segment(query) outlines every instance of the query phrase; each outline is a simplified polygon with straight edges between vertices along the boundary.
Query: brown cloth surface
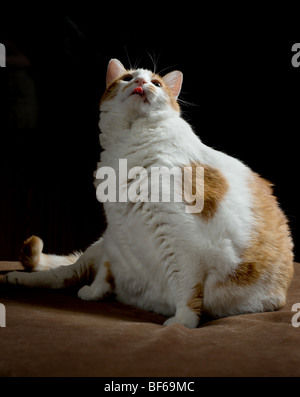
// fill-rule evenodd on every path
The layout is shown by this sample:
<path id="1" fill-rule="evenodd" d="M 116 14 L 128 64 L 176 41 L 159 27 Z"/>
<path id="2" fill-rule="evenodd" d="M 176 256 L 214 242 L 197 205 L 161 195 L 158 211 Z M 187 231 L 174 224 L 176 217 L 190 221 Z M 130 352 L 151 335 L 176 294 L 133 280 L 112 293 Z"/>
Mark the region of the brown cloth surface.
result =
<path id="1" fill-rule="evenodd" d="M 300 376 L 300 328 L 294 327 L 291 322 L 292 318 L 296 313 L 291 311 L 293 305 L 300 302 L 300 265 L 295 262 L 295 275 L 289 290 L 287 303 L 284 308 L 276 312 L 240 315 L 214 320 L 204 319 L 198 329 L 188 329 L 181 325 L 162 326 L 165 317 L 112 301 L 98 302 L 85 302 L 76 297 L 75 291 L 68 290 L 62 291 L 31 289 L 0 284 L 0 302 L 6 306 L 6 327 L 0 328 L 0 376 L 34 377 L 87 376 L 146 376 L 176 377 L 225 376 Z M 0 263 L 0 274 L 8 269 L 4 262 Z M 15 266 L 20 264 L 9 263 L 10 270 Z"/>

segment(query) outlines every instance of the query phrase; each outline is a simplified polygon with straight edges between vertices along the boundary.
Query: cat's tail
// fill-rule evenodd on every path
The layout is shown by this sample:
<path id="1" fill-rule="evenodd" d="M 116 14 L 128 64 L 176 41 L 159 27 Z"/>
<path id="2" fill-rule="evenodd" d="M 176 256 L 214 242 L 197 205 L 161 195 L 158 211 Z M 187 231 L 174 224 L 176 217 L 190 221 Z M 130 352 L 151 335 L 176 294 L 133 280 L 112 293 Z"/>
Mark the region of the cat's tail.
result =
<path id="1" fill-rule="evenodd" d="M 61 266 L 65 266 L 70 265 L 76 262 L 82 254 L 82 252 L 75 252 L 69 255 L 63 256 L 43 254 L 43 241 L 39 237 L 35 236 L 31 236 L 24 242 L 21 250 L 20 257 L 20 261 L 27 271 L 40 271 L 54 269 Z"/>

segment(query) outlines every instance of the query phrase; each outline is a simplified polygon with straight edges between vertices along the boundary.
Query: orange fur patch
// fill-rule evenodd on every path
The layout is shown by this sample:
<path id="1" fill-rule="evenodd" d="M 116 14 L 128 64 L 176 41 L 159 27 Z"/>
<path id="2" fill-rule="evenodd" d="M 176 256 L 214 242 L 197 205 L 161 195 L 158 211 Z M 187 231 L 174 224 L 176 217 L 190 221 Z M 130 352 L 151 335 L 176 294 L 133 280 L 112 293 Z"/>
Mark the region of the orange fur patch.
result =
<path id="1" fill-rule="evenodd" d="M 73 276 L 64 280 L 64 288 L 70 288 L 76 286 L 78 286 L 79 284 L 80 276 L 79 278 L 78 274 L 74 274 Z M 82 280 L 82 283 L 80 285 L 85 284 Z M 84 277 L 81 279 L 84 280 Z"/>
<path id="2" fill-rule="evenodd" d="M 121 91 L 123 92 L 133 85 L 135 84 L 134 80 L 131 82 L 130 82 L 123 87 Z M 123 79 L 123 76 L 122 77 Z"/>
<path id="3" fill-rule="evenodd" d="M 35 236 L 31 236 L 26 240 L 24 241 L 19 258 L 19 259 L 25 268 L 25 270 L 30 271 L 34 270 L 35 267 L 38 266 L 40 260 L 40 256 L 42 252 L 43 246 L 43 242 L 39 237 Z"/>
<path id="4" fill-rule="evenodd" d="M 192 183 L 192 194 L 195 195 L 197 186 L 196 183 L 196 167 L 204 167 L 204 203 L 203 210 L 195 214 L 200 216 L 207 221 L 214 216 L 218 208 L 219 203 L 222 201 L 228 189 L 228 184 L 225 178 L 219 170 L 207 165 L 199 163 L 193 163 L 187 166 L 192 168 L 192 181 L 188 183 Z"/>
<path id="5" fill-rule="evenodd" d="M 118 80 L 113 81 L 106 89 L 100 101 L 100 106 L 104 101 L 113 99 L 116 96 L 117 92 L 116 88 L 118 84 L 120 79 L 116 79 Z"/>
<path id="6" fill-rule="evenodd" d="M 241 253 L 242 261 L 234 273 L 228 276 L 225 284 L 232 283 L 236 285 L 243 286 L 251 285 L 260 278 L 273 289 L 274 294 L 283 292 L 285 295 L 293 275 L 293 245 L 286 217 L 280 208 L 273 194 L 270 183 L 265 180 L 253 172 L 253 177 L 250 182 L 250 186 L 253 196 L 253 215 L 255 219 L 255 228 L 248 247 Z M 282 306 L 286 303 L 282 301 Z"/>
<path id="7" fill-rule="evenodd" d="M 104 264 L 107 270 L 107 272 L 105 280 L 111 287 L 113 291 L 115 288 L 115 280 L 113 275 L 111 271 L 110 263 L 107 260 Z"/>
<path id="8" fill-rule="evenodd" d="M 193 293 L 187 304 L 188 307 L 192 310 L 199 316 L 201 315 L 202 306 L 203 296 L 203 288 L 201 283 L 199 283 L 195 285 L 193 289 Z"/>

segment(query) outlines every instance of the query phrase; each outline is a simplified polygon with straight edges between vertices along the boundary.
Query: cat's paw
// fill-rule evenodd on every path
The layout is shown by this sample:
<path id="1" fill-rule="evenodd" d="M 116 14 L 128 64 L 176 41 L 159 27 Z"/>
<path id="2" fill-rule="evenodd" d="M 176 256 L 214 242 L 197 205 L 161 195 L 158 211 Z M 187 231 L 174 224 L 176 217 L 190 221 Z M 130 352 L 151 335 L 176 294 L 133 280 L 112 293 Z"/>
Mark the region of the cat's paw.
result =
<path id="1" fill-rule="evenodd" d="M 26 270 L 31 271 L 38 267 L 40 261 L 40 257 L 43 249 L 43 242 L 39 237 L 35 236 L 31 236 L 26 240 L 24 241 L 19 258 Z"/>
<path id="2" fill-rule="evenodd" d="M 185 317 L 181 316 L 175 316 L 166 320 L 163 325 L 180 324 L 181 324 L 187 327 L 188 328 L 197 328 L 199 321 L 200 320 L 198 316 L 189 316 Z"/>
<path id="3" fill-rule="evenodd" d="M 78 292 L 78 297 L 82 299 L 82 300 L 91 301 L 96 301 L 100 299 L 101 297 L 96 289 L 91 286 L 85 285 L 87 286 L 82 287 Z"/>
<path id="4" fill-rule="evenodd" d="M 16 285 L 23 284 L 26 277 L 26 274 L 16 271 L 15 271 L 7 273 L 4 277 L 4 282 L 10 284 Z"/>

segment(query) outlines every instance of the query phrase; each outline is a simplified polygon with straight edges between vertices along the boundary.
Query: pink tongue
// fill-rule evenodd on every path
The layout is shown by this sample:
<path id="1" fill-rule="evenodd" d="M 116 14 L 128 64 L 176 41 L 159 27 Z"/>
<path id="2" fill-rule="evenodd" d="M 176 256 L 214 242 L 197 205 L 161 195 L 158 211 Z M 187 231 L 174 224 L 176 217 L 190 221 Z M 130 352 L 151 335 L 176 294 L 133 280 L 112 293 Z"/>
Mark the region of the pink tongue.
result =
<path id="1" fill-rule="evenodd" d="M 144 93 L 144 92 L 143 88 L 139 86 L 140 87 L 136 87 L 133 92 L 133 94 L 143 95 Z"/>

